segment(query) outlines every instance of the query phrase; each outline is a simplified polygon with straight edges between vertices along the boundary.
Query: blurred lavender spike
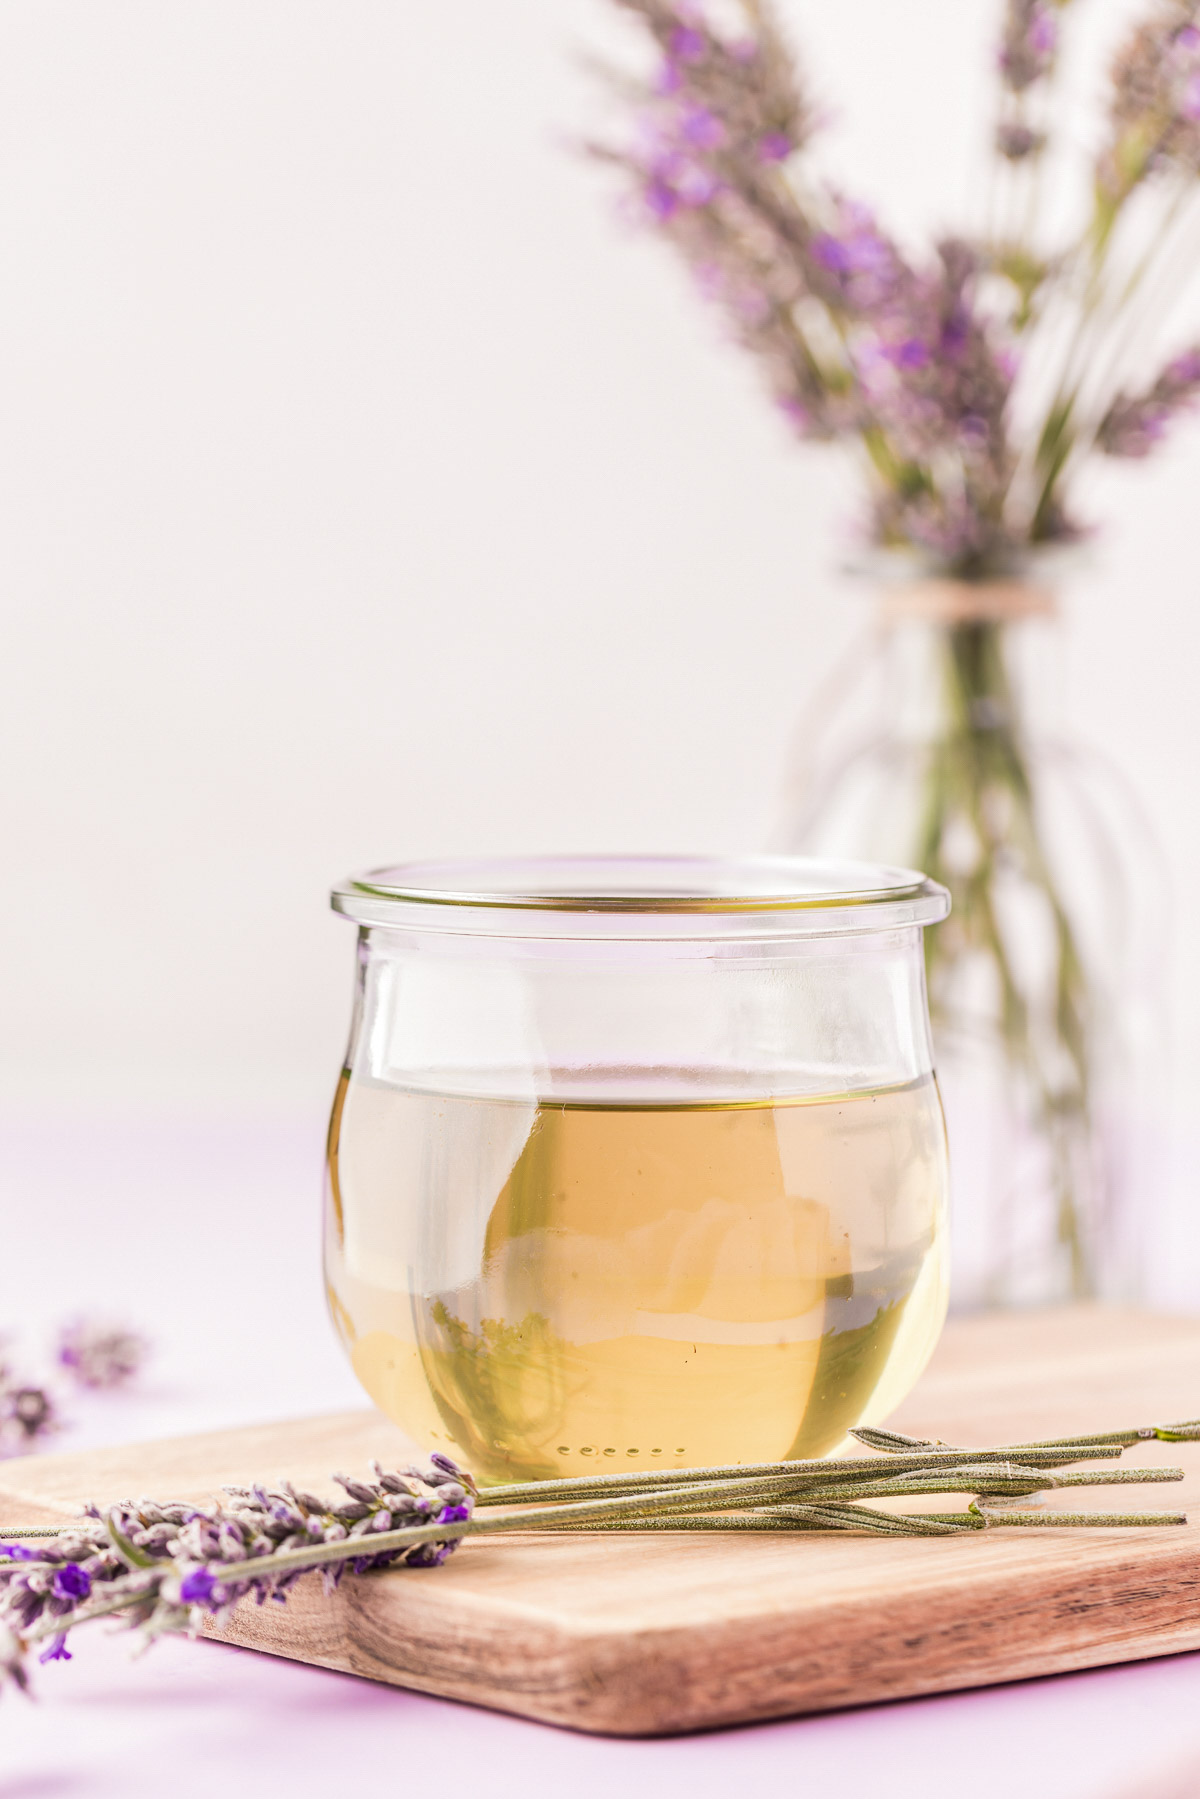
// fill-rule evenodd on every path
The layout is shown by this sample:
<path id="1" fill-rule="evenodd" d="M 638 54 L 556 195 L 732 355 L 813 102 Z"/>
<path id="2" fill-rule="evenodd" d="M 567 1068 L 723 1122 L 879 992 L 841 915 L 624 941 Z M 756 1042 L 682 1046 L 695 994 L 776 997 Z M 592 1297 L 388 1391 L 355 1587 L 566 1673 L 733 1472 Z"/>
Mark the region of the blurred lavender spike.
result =
<path id="1" fill-rule="evenodd" d="M 1175 357 L 1149 387 L 1139 394 L 1119 393 L 1108 409 L 1097 432 L 1097 445 L 1106 455 L 1125 458 L 1144 458 L 1156 448 L 1173 422 L 1193 405 L 1200 394 L 1200 346 Z"/>
<path id="2" fill-rule="evenodd" d="M 1200 177 L 1200 7 L 1192 0 L 1158 0 L 1149 17 L 1136 27 L 1113 61 L 1110 115 L 1111 136 L 1098 168 L 1099 183 L 1114 207 L 1146 177 L 1172 168 L 1186 177 Z"/>
<path id="3" fill-rule="evenodd" d="M 1022 94 L 1048 74 L 1053 65 L 1058 39 L 1058 26 L 1054 14 L 1055 8 L 1045 0 L 1008 0 L 998 61 L 1003 84 L 1014 94 Z"/>

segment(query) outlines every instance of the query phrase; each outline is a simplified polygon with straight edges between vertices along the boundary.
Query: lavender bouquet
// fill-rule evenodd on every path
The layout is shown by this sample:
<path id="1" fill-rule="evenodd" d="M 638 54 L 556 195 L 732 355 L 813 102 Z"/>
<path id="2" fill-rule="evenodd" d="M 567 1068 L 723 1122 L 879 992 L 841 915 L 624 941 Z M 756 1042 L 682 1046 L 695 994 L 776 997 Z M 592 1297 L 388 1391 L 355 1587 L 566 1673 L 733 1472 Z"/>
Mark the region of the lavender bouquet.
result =
<path id="1" fill-rule="evenodd" d="M 1147 348 L 1175 298 L 1200 199 L 1200 3 L 1155 0 L 1114 58 L 1100 144 L 1091 158 L 1089 207 L 1073 235 L 1051 242 L 1043 225 L 1044 171 L 1057 149 L 1055 88 L 1070 0 L 1007 0 L 999 34 L 991 184 L 981 231 L 946 236 L 919 254 L 890 235 L 868 207 L 823 178 L 813 162 L 820 115 L 767 0 L 614 0 L 651 39 L 652 56 L 641 75 L 612 74 L 627 123 L 592 150 L 624 173 L 636 217 L 675 247 L 736 341 L 756 359 L 770 394 L 800 440 L 846 444 L 859 461 L 869 498 L 865 536 L 874 553 L 920 578 L 939 618 L 939 718 L 928 745 L 906 858 L 951 887 L 955 910 L 949 925 L 926 939 L 935 1032 L 970 1027 L 981 984 L 1010 1070 L 1047 1145 L 1063 1291 L 1082 1297 L 1097 1290 L 1098 1269 L 1087 1199 L 1095 1001 L 1077 934 L 1048 847 L 1004 633 L 1009 619 L 1031 609 L 1031 584 L 1051 552 L 1088 534 L 1076 499 L 1080 473 L 1092 457 L 1144 458 L 1200 393 L 1200 344 L 1159 348 L 1160 369 L 1145 369 Z M 1023 967 L 1020 936 L 1046 939 L 1050 977 Z"/>

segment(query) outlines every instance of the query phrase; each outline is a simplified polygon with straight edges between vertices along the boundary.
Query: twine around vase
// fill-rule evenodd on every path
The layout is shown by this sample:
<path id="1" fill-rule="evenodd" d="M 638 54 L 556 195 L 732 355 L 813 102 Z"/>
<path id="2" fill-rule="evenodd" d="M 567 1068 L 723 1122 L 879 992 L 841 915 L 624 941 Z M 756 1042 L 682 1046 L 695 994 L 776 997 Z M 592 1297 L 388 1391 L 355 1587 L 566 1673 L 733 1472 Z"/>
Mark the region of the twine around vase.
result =
<path id="1" fill-rule="evenodd" d="M 881 593 L 880 616 L 884 624 L 918 621 L 947 626 L 976 623 L 1004 623 L 1032 617 L 1051 617 L 1057 610 L 1055 597 L 1051 590 L 1033 582 L 1015 578 L 974 582 L 937 576 L 890 585 Z"/>

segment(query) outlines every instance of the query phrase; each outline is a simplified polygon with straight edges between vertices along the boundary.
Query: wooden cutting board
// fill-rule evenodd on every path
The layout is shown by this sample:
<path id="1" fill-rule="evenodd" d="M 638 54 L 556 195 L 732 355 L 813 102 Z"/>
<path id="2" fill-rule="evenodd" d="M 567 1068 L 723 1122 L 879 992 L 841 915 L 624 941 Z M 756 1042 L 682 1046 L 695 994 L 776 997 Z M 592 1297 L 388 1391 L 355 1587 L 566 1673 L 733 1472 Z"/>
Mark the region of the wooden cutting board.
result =
<path id="1" fill-rule="evenodd" d="M 628 1735 L 675 1732 L 968 1687 L 1200 1648 L 1200 1444 L 1148 1444 L 1126 1452 L 1125 1464 L 1185 1466 L 1183 1485 L 1121 1488 L 1121 1508 L 1194 1512 L 1188 1527 L 1162 1530 L 998 1531 L 937 1540 L 687 1535 L 531 1537 L 470 1542 L 442 1568 L 347 1578 L 332 1601 L 322 1600 L 315 1577 L 302 1581 L 286 1607 L 247 1608 L 215 1635 L 225 1641 L 586 1731 Z M 893 1420 L 898 1428 L 971 1446 L 1200 1416 L 1200 1322 L 1089 1308 L 1063 1312 L 987 1317 L 952 1323 L 920 1387 Z M 205 1498 L 224 1484 L 289 1476 L 305 1487 L 328 1488 L 331 1470 L 363 1470 L 372 1457 L 409 1459 L 412 1447 L 376 1413 L 365 1411 L 82 1454 L 32 1457 L 0 1466 L 0 1524 L 70 1517 L 86 1498 Z M 1105 1508 L 1106 1494 L 1067 1492 L 1067 1506 Z"/>

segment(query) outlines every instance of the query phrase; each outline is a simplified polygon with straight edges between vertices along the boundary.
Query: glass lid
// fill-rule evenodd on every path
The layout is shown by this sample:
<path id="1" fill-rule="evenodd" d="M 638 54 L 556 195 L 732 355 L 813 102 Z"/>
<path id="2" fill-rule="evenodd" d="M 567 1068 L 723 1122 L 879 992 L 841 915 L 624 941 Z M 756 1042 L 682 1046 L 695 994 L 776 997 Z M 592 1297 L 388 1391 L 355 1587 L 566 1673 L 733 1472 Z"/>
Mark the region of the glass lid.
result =
<path id="1" fill-rule="evenodd" d="M 362 923 L 407 925 L 427 929 L 486 929 L 479 914 L 584 914 L 602 927 L 602 919 L 667 923 L 705 914 L 706 928 L 720 930 L 719 921 L 778 915 L 803 931 L 865 929 L 938 922 L 950 910 L 947 890 L 916 871 L 884 865 L 800 857 L 763 855 L 725 858 L 698 856 L 577 856 L 461 859 L 407 863 L 369 871 L 341 883 L 331 895 L 334 909 Z M 495 922 L 491 928 L 528 930 L 510 916 L 508 923 Z M 550 929 L 575 931 L 566 918 Z M 449 923 L 446 913 L 458 913 L 460 923 Z"/>

